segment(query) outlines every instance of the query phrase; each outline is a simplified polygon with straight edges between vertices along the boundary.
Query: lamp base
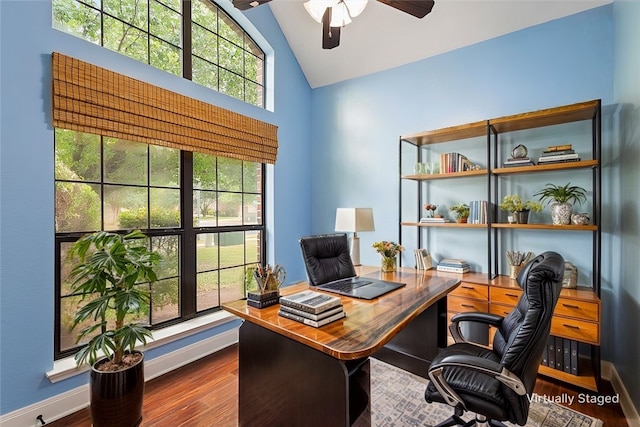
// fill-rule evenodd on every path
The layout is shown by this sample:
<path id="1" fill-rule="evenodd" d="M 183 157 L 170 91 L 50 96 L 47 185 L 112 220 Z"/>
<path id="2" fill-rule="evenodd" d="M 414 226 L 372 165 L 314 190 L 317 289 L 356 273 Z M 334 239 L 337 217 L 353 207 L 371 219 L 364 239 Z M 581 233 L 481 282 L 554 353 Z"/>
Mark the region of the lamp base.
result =
<path id="1" fill-rule="evenodd" d="M 355 266 L 359 266 L 361 265 L 360 260 L 360 240 L 358 236 L 357 236 L 355 232 L 354 235 L 351 239 L 350 253 L 353 265 Z"/>

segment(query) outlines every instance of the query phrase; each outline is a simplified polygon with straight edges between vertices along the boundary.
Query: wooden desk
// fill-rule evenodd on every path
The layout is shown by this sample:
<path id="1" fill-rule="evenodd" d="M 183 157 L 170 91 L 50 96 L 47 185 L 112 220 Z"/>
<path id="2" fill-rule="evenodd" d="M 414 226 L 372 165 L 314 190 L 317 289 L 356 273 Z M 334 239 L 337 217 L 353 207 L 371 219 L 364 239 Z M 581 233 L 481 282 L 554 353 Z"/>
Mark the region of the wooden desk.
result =
<path id="1" fill-rule="evenodd" d="M 396 273 L 381 273 L 377 267 L 358 267 L 358 273 L 362 276 L 407 283 L 405 287 L 371 301 L 341 297 L 347 317 L 317 329 L 277 315 L 279 305 L 258 309 L 248 306 L 244 300 L 223 304 L 223 308 L 245 320 L 239 330 L 239 426 L 333 426 L 370 425 L 369 356 L 373 356 L 423 375 L 439 347 L 446 347 L 446 295 L 459 284 L 459 275 L 444 274 L 433 271 L 422 272 L 409 268 L 400 268 Z M 283 296 L 309 288 L 305 282 L 281 288 Z"/>

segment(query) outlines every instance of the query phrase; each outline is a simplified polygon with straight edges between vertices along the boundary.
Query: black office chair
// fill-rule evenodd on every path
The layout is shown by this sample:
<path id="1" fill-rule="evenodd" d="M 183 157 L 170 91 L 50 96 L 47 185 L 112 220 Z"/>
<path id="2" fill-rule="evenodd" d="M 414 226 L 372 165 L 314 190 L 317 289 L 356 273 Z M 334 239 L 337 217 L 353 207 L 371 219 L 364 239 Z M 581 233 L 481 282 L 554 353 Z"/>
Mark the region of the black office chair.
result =
<path id="1" fill-rule="evenodd" d="M 335 233 L 302 237 L 299 241 L 301 248 L 305 266 L 310 284 L 316 286 L 333 281 L 357 276 L 350 255 L 349 244 L 347 235 L 343 233 Z"/>
<path id="2" fill-rule="evenodd" d="M 556 252 L 545 252 L 529 262 L 518 275 L 517 282 L 524 289 L 516 307 L 505 317 L 487 313 L 461 313 L 454 315 L 450 329 L 456 342 L 443 350 L 433 359 L 428 372 L 430 380 L 425 393 L 425 401 L 446 403 L 454 407 L 454 415 L 437 426 L 472 425 L 504 426 L 503 420 L 525 426 L 528 417 L 530 402 L 527 395 L 531 395 L 535 384 L 538 370 L 549 335 L 552 315 L 560 293 L 564 269 L 564 259 Z M 464 340 L 459 325 L 462 321 L 482 322 L 497 328 L 491 349 Z M 461 417 L 465 410 L 476 413 L 475 419 L 466 423 Z"/>

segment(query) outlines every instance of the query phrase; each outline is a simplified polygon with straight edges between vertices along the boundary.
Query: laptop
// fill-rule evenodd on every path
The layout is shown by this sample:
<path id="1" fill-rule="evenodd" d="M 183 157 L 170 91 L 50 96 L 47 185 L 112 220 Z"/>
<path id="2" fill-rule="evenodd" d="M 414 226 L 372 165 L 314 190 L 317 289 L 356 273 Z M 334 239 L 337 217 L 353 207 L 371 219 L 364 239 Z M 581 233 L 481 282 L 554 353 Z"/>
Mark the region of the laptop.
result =
<path id="1" fill-rule="evenodd" d="M 310 286 L 316 289 L 362 299 L 374 299 L 406 285 L 406 283 L 391 282 L 378 279 L 357 276 L 351 259 L 347 235 L 342 233 L 307 236 L 299 240 Z"/>

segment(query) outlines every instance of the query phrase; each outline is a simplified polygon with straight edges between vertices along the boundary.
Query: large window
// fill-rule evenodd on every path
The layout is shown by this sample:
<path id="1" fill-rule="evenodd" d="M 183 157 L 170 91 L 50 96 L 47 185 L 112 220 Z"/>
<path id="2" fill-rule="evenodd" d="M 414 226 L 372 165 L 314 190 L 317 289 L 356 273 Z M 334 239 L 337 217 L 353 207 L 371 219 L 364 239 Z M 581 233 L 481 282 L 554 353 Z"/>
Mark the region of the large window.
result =
<path id="1" fill-rule="evenodd" d="M 264 53 L 245 31 L 227 14 L 210 0 L 53 0 L 53 27 L 64 31 L 179 76 L 184 77 L 205 86 L 257 106 L 264 107 Z"/>
<path id="2" fill-rule="evenodd" d="M 74 242 L 85 233 L 100 230 L 121 232 L 139 228 L 149 236 L 149 246 L 162 254 L 162 261 L 157 271 L 159 280 L 151 285 L 143 283 L 139 286 L 150 286 L 151 300 L 149 307 L 145 307 L 143 320 L 156 328 L 176 323 L 219 309 L 221 303 L 245 297 L 247 270 L 264 260 L 264 224 L 263 220 L 264 164 L 223 158 L 66 130 L 55 129 L 55 210 L 56 250 L 56 358 L 63 357 L 76 351 L 75 334 L 70 329 L 79 297 L 71 293 L 68 278 L 72 266 L 66 255 Z"/>

